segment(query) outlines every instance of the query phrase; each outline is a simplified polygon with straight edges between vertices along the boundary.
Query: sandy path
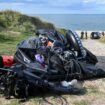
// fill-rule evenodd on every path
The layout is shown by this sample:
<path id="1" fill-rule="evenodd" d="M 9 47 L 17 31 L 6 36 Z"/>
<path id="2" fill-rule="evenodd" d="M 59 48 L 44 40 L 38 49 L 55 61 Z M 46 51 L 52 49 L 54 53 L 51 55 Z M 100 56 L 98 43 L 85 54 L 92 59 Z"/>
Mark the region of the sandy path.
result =
<path id="1" fill-rule="evenodd" d="M 89 39 L 90 40 L 83 40 L 83 45 L 88 49 L 94 54 L 97 56 L 99 62 L 98 62 L 96 66 L 99 67 L 103 68 L 104 70 L 105 68 L 105 44 L 101 43 L 97 40 L 93 40 Z"/>

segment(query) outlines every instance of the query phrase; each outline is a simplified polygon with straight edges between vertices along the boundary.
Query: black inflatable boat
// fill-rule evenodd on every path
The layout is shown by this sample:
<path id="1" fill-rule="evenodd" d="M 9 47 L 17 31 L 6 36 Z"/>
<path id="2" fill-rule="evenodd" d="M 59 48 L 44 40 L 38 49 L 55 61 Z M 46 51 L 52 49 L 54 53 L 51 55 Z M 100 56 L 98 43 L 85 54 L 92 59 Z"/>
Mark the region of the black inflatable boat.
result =
<path id="1" fill-rule="evenodd" d="M 26 97 L 29 95 L 29 91 L 33 89 L 39 88 L 54 91 L 66 93 L 75 93 L 80 91 L 81 89 L 72 85 L 67 86 L 63 86 L 61 83 L 64 81 L 70 81 L 74 79 L 82 80 L 83 79 L 88 79 L 88 78 L 105 76 L 105 74 L 104 70 L 95 68 L 95 64 L 98 62 L 96 56 L 89 51 L 85 48 L 83 46 L 80 39 L 76 33 L 69 30 L 66 32 L 66 36 L 64 36 L 56 31 L 44 30 L 38 30 L 37 33 L 37 37 L 32 37 L 21 42 L 17 45 L 17 50 L 14 56 L 15 57 L 15 61 L 16 63 L 10 68 L 0 68 L 0 89 L 8 98 L 12 95 L 17 96 L 22 96 Z M 52 43 L 54 43 L 58 41 L 63 44 L 63 50 L 58 53 L 55 48 L 53 45 L 53 47 L 41 49 L 40 40 L 39 35 L 41 35 L 48 38 Z M 35 56 L 35 55 L 39 53 L 42 55 L 46 54 L 47 58 L 47 62 L 44 66 L 40 63 L 36 61 Z"/>

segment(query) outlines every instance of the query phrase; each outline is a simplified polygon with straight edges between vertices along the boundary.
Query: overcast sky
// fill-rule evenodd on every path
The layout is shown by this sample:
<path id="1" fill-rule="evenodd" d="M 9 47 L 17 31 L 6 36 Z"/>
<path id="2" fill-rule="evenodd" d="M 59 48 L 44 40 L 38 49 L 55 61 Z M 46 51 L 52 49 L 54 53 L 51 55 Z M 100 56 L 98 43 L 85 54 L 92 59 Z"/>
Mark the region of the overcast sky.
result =
<path id="1" fill-rule="evenodd" d="M 0 10 L 10 9 L 19 11 L 26 14 L 105 14 L 105 0 L 0 0 Z"/>

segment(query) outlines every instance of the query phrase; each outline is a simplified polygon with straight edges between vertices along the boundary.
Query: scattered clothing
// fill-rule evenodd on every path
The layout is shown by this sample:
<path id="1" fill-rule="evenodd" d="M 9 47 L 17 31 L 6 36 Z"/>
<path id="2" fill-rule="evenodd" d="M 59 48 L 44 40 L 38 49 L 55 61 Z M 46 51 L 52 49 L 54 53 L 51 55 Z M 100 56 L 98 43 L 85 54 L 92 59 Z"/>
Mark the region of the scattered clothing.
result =
<path id="1" fill-rule="evenodd" d="M 0 57 L 0 67 L 11 67 L 15 62 L 14 61 L 14 57 L 13 56 L 3 55 L 1 56 Z"/>
<path id="2" fill-rule="evenodd" d="M 38 54 L 36 54 L 35 57 L 36 61 L 37 61 L 42 64 L 43 62 L 44 64 L 44 57 L 42 55 Z"/>

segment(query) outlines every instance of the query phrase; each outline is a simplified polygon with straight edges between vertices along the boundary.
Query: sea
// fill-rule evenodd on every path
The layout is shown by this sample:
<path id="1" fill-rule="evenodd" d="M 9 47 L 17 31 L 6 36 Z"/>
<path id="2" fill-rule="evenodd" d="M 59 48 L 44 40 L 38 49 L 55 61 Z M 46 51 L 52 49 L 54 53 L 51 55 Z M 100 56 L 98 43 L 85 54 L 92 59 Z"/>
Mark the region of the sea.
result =
<path id="1" fill-rule="evenodd" d="M 36 16 L 43 20 L 44 21 L 50 22 L 54 24 L 57 28 L 63 28 L 77 30 L 84 30 L 82 31 L 86 30 L 86 31 L 90 30 L 94 31 L 92 30 L 96 31 L 95 30 L 99 31 L 97 30 L 101 31 L 105 31 L 105 14 L 34 14 L 34 16 Z"/>

